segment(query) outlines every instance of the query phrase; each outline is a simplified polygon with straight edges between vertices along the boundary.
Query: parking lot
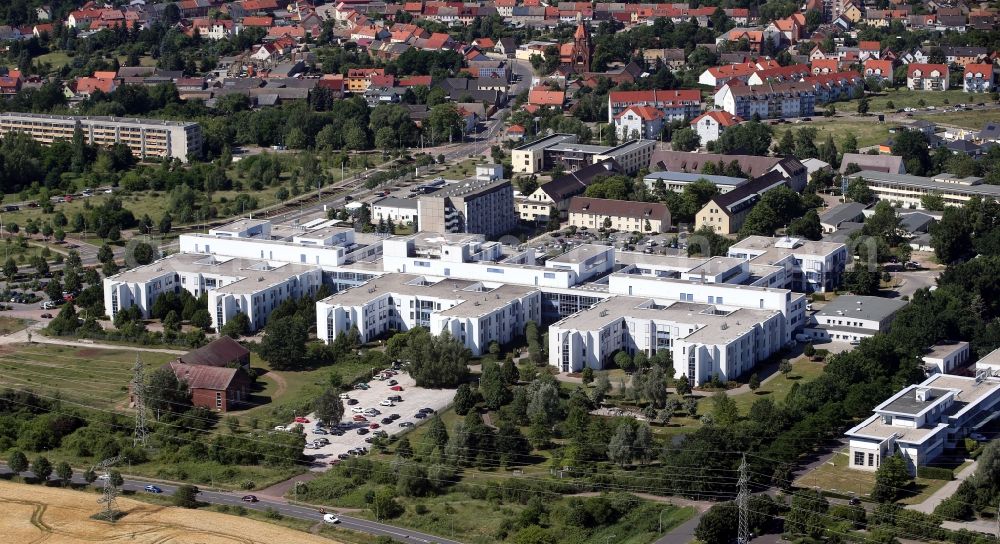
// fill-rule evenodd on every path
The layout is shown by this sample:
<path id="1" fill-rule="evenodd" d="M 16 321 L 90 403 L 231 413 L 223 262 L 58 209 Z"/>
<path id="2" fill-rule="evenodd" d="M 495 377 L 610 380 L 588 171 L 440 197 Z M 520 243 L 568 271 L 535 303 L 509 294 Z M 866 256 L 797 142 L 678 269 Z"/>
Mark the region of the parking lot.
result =
<path id="1" fill-rule="evenodd" d="M 349 399 L 343 400 L 345 409 L 341 429 L 346 432 L 342 435 L 316 434 L 315 414 L 311 413 L 305 417 L 311 422 L 303 424 L 307 444 L 319 438 L 327 438 L 331 443 L 316 449 L 306 449 L 305 454 L 312 457 L 317 461 L 317 466 L 312 470 L 322 471 L 327 469 L 339 456 L 359 447 L 371 448 L 371 444 L 364 440 L 373 437 L 374 432 L 383 430 L 390 435 L 397 435 L 410 429 L 403 424 L 417 425 L 427 421 L 429 417 L 419 418 L 414 416 L 423 408 L 431 408 L 436 412 L 440 411 L 450 404 L 455 394 L 455 389 L 429 389 L 416 387 L 413 378 L 403 370 L 392 378 L 402 390 L 393 392 L 389 380 L 381 381 L 374 379 L 369 382 L 370 388 L 366 390 L 353 390 L 347 393 L 350 398 L 359 401 L 355 404 L 349 404 Z M 355 408 L 366 409 L 374 408 L 381 413 L 375 416 L 363 416 L 368 421 L 354 422 Z M 403 400 L 394 402 L 394 406 L 381 406 L 381 402 L 394 395 L 399 395 Z M 388 424 L 383 424 L 382 419 L 397 413 L 399 418 Z M 358 430 L 364 428 L 369 432 L 358 435 Z M 368 428 L 373 424 L 379 425 L 376 429 Z"/>

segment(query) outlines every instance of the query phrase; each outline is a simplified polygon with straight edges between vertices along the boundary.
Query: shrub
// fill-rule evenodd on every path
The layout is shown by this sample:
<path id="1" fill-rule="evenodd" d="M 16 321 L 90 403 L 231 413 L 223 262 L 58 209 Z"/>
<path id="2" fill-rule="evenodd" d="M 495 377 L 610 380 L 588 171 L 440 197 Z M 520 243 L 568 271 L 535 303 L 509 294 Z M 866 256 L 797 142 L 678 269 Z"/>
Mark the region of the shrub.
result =
<path id="1" fill-rule="evenodd" d="M 923 478 L 938 480 L 944 480 L 949 481 L 954 479 L 954 474 L 952 469 L 943 468 L 941 467 L 921 466 L 917 468 L 917 476 Z"/>

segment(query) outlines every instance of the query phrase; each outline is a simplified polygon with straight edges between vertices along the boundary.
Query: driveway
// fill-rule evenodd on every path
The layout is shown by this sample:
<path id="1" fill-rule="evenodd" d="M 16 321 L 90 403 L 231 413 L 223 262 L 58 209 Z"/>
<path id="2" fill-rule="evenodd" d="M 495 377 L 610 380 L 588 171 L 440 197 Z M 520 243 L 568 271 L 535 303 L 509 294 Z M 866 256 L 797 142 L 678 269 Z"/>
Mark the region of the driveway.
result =
<path id="1" fill-rule="evenodd" d="M 918 511 L 927 514 L 931 514 L 938 505 L 945 499 L 954 495 L 961 483 L 973 474 L 978 467 L 978 461 L 974 461 L 956 475 L 955 479 L 948 482 L 921 503 L 914 504 L 906 506 L 906 508 Z"/>
<path id="2" fill-rule="evenodd" d="M 306 417 L 311 422 L 303 425 L 308 444 L 320 437 L 330 440 L 330 444 L 316 449 L 305 449 L 303 454 L 313 457 L 316 462 L 312 470 L 317 471 L 326 471 L 339 456 L 359 447 L 370 448 L 371 444 L 365 441 L 373 437 L 373 430 L 384 430 L 390 435 L 398 435 L 408 431 L 409 427 L 401 426 L 405 423 L 417 425 L 430 419 L 414 417 L 421 408 L 430 408 L 439 413 L 452 402 L 456 389 L 431 389 L 416 387 L 414 379 L 407 373 L 401 372 L 392 378 L 402 387 L 402 391 L 392 391 L 387 381 L 371 380 L 369 390 L 354 390 L 347 394 L 360 402 L 351 406 L 344 401 L 345 413 L 341 421 L 341 428 L 346 432 L 341 436 L 329 434 L 321 435 L 315 433 L 315 413 L 310 413 Z M 368 421 L 354 423 L 355 409 L 377 409 L 380 413 L 375 416 L 364 416 Z M 379 403 L 394 395 L 402 396 L 402 401 L 395 402 L 393 406 L 383 406 Z M 399 418 L 391 423 L 385 425 L 380 421 L 391 414 L 399 414 Z M 361 428 L 367 429 L 368 433 L 358 434 Z M 368 429 L 371 424 L 379 425 L 376 429 Z"/>

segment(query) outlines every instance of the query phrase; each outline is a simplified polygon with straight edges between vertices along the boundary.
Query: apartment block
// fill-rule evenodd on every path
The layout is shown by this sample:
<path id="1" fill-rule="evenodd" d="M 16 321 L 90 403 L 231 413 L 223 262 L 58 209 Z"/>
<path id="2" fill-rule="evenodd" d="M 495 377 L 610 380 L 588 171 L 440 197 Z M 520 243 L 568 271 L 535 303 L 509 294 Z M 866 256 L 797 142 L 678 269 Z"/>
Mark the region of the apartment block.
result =
<path id="1" fill-rule="evenodd" d="M 922 356 L 925 371 L 930 374 L 937 373 L 951 373 L 960 367 L 964 366 L 970 361 L 971 351 L 969 342 L 960 341 L 956 342 L 941 342 L 934 345 L 929 348 L 927 353 Z"/>
<path id="2" fill-rule="evenodd" d="M 697 228 L 707 227 L 720 234 L 733 234 L 739 232 L 748 214 L 759 201 L 762 195 L 766 192 L 781 186 L 788 186 L 785 179 L 779 171 L 772 171 L 762 176 L 754 179 L 748 183 L 726 193 L 716 195 L 695 215 L 695 223 Z"/>
<path id="3" fill-rule="evenodd" d="M 117 143 L 125 143 L 136 157 L 140 159 L 163 158 L 174 158 L 184 162 L 201 156 L 202 138 L 201 126 L 197 123 L 97 116 L 67 116 L 6 112 L 0 114 L 0 133 L 21 132 L 44 144 L 49 144 L 57 140 L 72 141 L 75 131 L 79 128 L 88 144 L 107 147 Z"/>
<path id="4" fill-rule="evenodd" d="M 664 204 L 632 201 L 591 198 L 578 196 L 572 198 L 568 213 L 569 225 L 581 228 L 600 229 L 609 224 L 611 229 L 623 232 L 662 233 L 670 229 L 670 211 Z"/>
<path id="5" fill-rule="evenodd" d="M 940 195 L 946 205 L 961 206 L 974 197 L 986 198 L 1000 200 L 1000 186 L 986 184 L 982 178 L 971 176 L 962 178 L 946 173 L 931 177 L 926 177 L 867 170 L 848 175 L 852 179 L 862 179 L 879 200 L 890 201 L 895 207 L 919 209 L 923 209 L 922 197 L 929 194 Z"/>
<path id="6" fill-rule="evenodd" d="M 907 88 L 911 90 L 941 91 L 948 90 L 949 86 L 949 69 L 947 65 L 943 64 L 931 64 L 909 63 L 907 71 Z"/>
<path id="7" fill-rule="evenodd" d="M 963 77 L 963 91 L 973 93 L 988 93 L 994 90 L 994 64 L 969 64 L 965 66 Z"/>
<path id="8" fill-rule="evenodd" d="M 742 258 L 750 261 L 751 265 L 763 264 L 784 268 L 785 283 L 771 286 L 785 288 L 804 293 L 833 291 L 839 284 L 850 257 L 847 246 L 841 243 L 813 241 L 790 237 L 749 236 L 730 247 L 727 254 L 730 257 Z"/>
<path id="9" fill-rule="evenodd" d="M 824 341 L 835 341 L 856 343 L 863 339 L 888 330 L 898 311 L 907 305 L 907 301 L 868 296 L 843 295 L 827 303 L 815 313 L 805 327 L 804 333 L 814 339 Z"/>
<path id="10" fill-rule="evenodd" d="M 432 193 L 420 196 L 417 201 L 418 226 L 423 230 L 438 232 L 482 234 L 488 238 L 497 238 L 515 229 L 517 225 L 517 217 L 513 197 L 513 190 L 509 181 L 501 180 L 470 180 L 446 186 Z"/>
<path id="11" fill-rule="evenodd" d="M 635 107 L 648 107 L 661 113 L 663 119 L 667 121 L 688 120 L 695 118 L 701 113 L 701 94 L 699 90 L 675 90 L 656 89 L 644 91 L 611 91 L 608 96 L 608 124 L 614 124 L 617 117 L 628 108 Z"/>

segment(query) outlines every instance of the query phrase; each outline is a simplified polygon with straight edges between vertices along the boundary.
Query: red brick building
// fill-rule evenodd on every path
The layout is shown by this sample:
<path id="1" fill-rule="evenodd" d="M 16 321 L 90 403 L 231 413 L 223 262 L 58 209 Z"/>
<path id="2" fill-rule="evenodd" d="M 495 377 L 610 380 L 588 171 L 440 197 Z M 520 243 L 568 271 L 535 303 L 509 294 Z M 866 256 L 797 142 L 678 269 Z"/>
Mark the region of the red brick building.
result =
<path id="1" fill-rule="evenodd" d="M 224 335 L 202 347 L 192 351 L 178 358 L 178 361 L 186 364 L 216 367 L 226 367 L 233 368 L 242 367 L 245 371 L 250 369 L 250 351 L 246 348 L 228 336 Z"/>
<path id="2" fill-rule="evenodd" d="M 250 392 L 251 381 L 244 368 L 232 368 L 195 365 L 176 361 L 167 363 L 178 379 L 186 382 L 191 393 L 192 405 L 222 412 L 230 411 L 248 400 Z"/>

